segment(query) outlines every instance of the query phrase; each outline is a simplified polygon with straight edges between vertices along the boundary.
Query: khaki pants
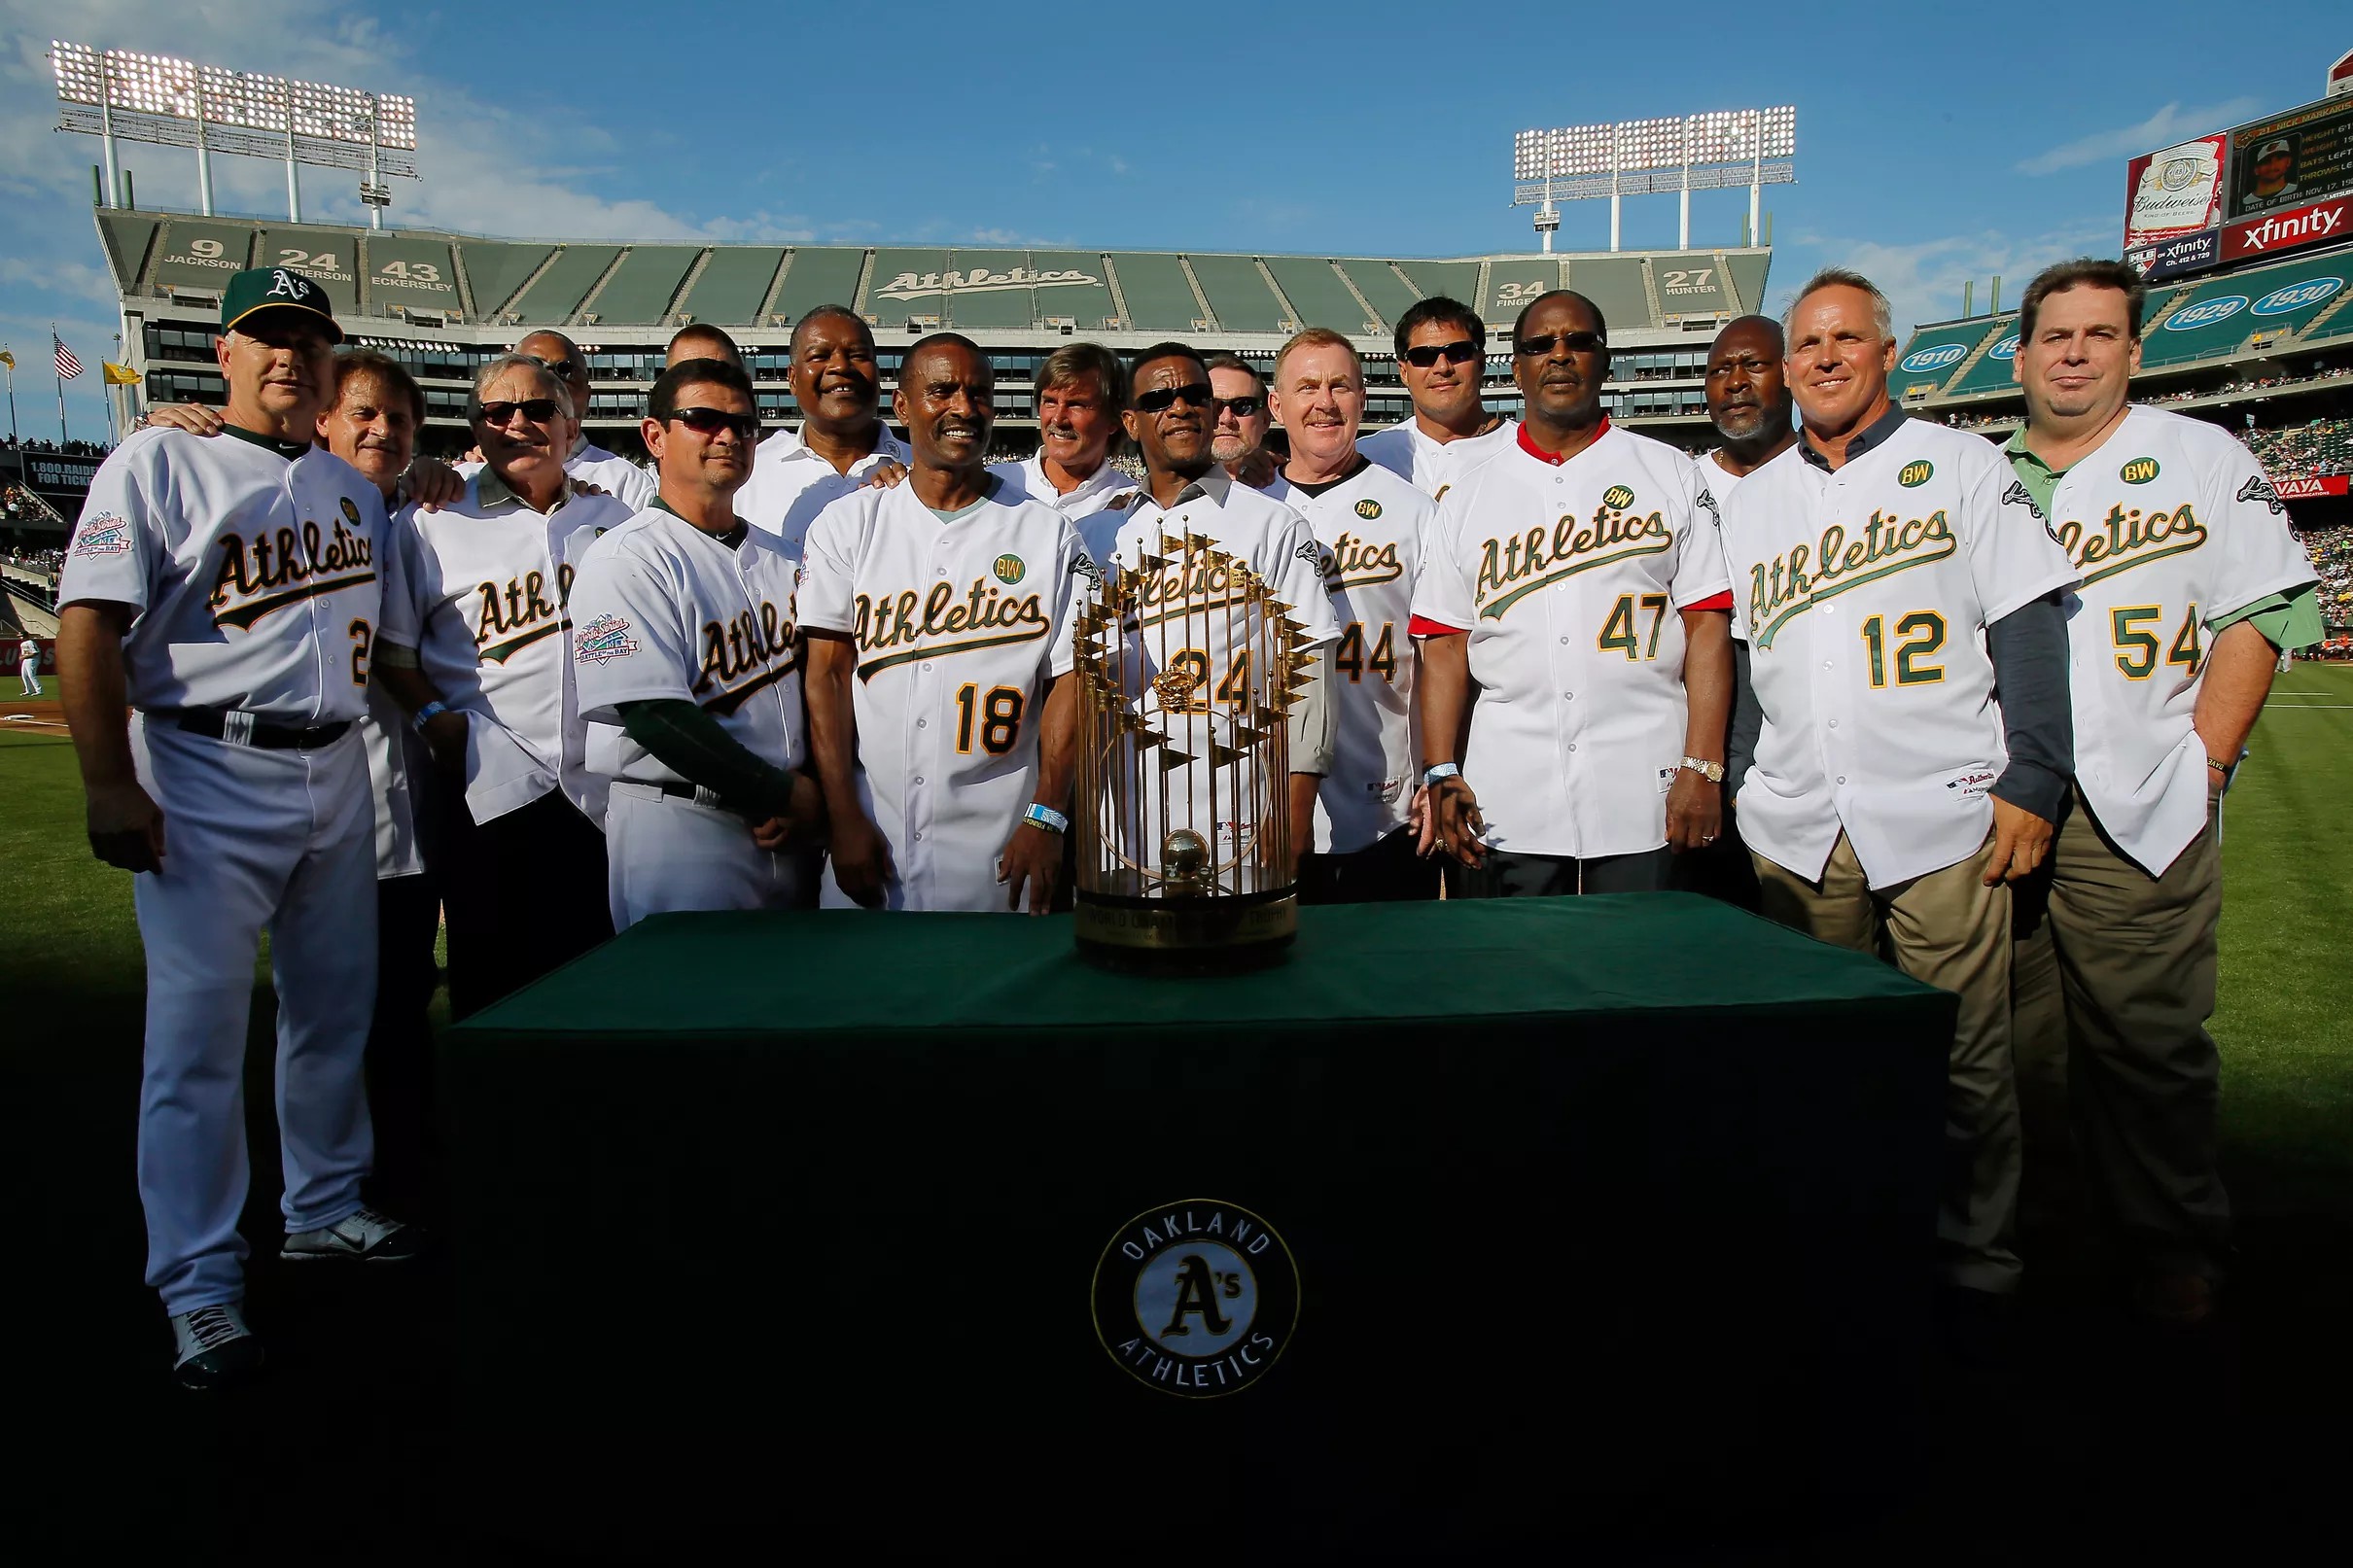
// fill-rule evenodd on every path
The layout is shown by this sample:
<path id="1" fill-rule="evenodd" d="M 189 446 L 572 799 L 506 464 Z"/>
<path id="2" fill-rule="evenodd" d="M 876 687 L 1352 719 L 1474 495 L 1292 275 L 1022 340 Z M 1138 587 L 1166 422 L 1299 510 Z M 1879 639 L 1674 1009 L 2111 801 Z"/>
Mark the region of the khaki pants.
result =
<path id="1" fill-rule="evenodd" d="M 1806 880 L 1761 856 L 1755 856 L 1764 915 L 1818 940 L 1880 957 L 1914 978 L 1959 995 L 1960 1007 L 1949 1062 L 1946 1133 L 1947 1172 L 1939 1227 L 1943 1273 L 1951 1284 L 1996 1293 L 2014 1290 L 2020 1267 L 2011 1241 L 2020 1165 L 2019 1122 L 2011 1053 L 2011 897 L 2007 887 L 1984 887 L 1992 840 L 1958 864 L 1882 889 L 1871 889 L 1846 835 L 1841 834 L 1819 881 Z"/>
<path id="2" fill-rule="evenodd" d="M 2048 917 L 2021 925 L 2014 957 L 2014 1020 L 2037 1186 L 2044 1167 L 2082 1161 L 2082 1182 L 2100 1216 L 2142 1266 L 2219 1278 L 2229 1234 L 2229 1203 L 2217 1169 L 2219 1052 L 2203 1026 L 2215 1007 L 2221 888 L 2217 819 L 2156 879 L 2115 848 L 2078 793 L 2056 834 L 2048 869 Z"/>

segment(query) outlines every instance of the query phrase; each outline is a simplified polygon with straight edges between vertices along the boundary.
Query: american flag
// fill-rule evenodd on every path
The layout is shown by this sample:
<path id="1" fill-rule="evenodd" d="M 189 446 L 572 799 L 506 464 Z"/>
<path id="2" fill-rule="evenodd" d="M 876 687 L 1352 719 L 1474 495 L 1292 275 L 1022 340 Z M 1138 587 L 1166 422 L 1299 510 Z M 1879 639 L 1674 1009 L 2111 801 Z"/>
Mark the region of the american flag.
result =
<path id="1" fill-rule="evenodd" d="M 83 373 L 84 366 L 61 341 L 53 336 L 56 372 L 61 379 L 71 379 Z"/>

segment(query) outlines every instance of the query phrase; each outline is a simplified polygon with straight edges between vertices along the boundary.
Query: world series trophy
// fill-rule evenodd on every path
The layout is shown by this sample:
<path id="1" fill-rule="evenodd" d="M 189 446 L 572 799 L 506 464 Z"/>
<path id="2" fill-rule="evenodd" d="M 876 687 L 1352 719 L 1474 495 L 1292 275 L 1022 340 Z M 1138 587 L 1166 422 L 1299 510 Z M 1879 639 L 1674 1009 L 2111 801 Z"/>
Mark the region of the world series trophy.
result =
<path id="1" fill-rule="evenodd" d="M 1264 578 L 1204 536 L 1162 537 L 1159 549 L 1104 584 L 1079 612 L 1073 640 L 1079 709 L 1074 930 L 1082 956 L 1113 969 L 1168 973 L 1225 973 L 1280 961 L 1296 933 L 1294 829 L 1289 808 L 1289 715 L 1317 659 L 1301 626 Z"/>

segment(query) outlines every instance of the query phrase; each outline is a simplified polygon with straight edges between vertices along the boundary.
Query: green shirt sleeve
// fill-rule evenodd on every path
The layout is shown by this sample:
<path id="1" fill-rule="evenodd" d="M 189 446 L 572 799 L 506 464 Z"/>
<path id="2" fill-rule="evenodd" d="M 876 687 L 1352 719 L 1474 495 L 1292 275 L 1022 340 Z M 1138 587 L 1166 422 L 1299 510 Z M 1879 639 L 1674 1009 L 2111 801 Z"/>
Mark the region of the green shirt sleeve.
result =
<path id="1" fill-rule="evenodd" d="M 625 733 L 654 757 L 691 783 L 714 792 L 725 807 L 755 822 L 790 814 L 791 775 L 756 757 L 697 705 L 683 699 L 651 699 L 618 704 Z"/>
<path id="2" fill-rule="evenodd" d="M 2241 621 L 2251 621 L 2275 648 L 2290 649 L 2315 645 L 2324 639 L 2325 631 L 2318 605 L 2317 584 L 2307 584 L 2287 593 L 2268 595 L 2208 624 L 2211 633 L 2217 634 Z"/>

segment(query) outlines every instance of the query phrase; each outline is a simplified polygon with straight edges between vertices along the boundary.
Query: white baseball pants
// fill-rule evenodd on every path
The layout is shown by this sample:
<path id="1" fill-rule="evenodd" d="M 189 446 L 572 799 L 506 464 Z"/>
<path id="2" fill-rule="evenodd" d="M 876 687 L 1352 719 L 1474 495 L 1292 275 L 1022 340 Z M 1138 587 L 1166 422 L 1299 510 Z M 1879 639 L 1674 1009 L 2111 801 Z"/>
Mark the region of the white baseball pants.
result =
<path id="1" fill-rule="evenodd" d="M 138 1133 L 138 1181 L 149 1235 L 148 1279 L 172 1314 L 242 1299 L 246 1243 L 237 1230 L 249 1184 L 242 1073 L 260 933 L 269 930 L 277 998 L 276 1105 L 281 1133 L 285 1224 L 289 1234 L 333 1224 L 358 1209 L 373 1148 L 363 1069 L 376 983 L 376 913 L 372 797 L 358 727 L 318 750 L 260 750 L 139 718 L 130 727 L 140 781 L 162 811 L 165 854 L 160 871 L 134 877 L 135 904 L 148 964 L 147 1027 Z"/>
<path id="2" fill-rule="evenodd" d="M 653 914 L 709 910 L 749 910 L 797 907 L 801 873 L 796 854 L 764 852 L 753 842 L 750 825 L 738 815 L 702 801 L 664 794 L 659 786 L 615 780 L 608 801 L 606 825 L 611 911 L 616 933 Z"/>

